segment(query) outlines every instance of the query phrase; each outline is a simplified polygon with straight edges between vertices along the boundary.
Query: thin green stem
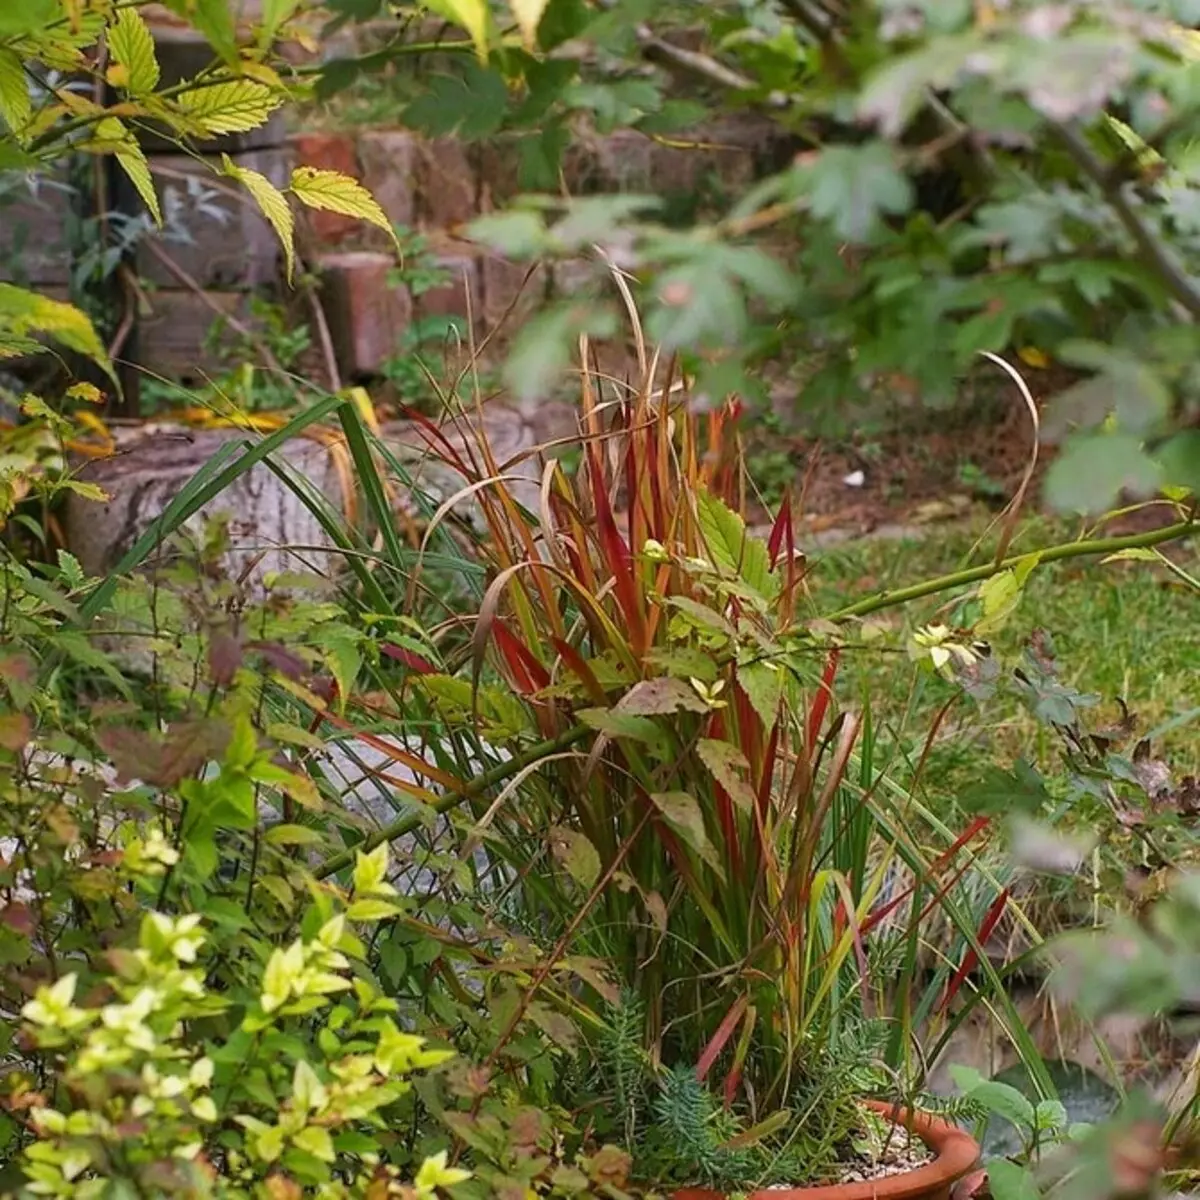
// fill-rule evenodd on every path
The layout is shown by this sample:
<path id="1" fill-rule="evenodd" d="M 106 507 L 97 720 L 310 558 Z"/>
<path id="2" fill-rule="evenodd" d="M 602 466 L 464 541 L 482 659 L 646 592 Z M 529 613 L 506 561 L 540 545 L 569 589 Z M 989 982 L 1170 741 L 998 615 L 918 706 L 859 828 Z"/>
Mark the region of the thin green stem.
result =
<path id="1" fill-rule="evenodd" d="M 862 616 L 955 588 L 985 580 L 1033 555 L 1037 556 L 1039 565 L 1073 558 L 1109 554 L 1128 549 L 1147 547 L 1178 539 L 1196 531 L 1198 523 L 1191 519 L 1143 533 L 1077 541 L 1055 545 L 1039 551 L 1011 555 L 997 563 L 993 562 L 925 580 L 905 588 L 880 592 L 834 612 L 827 619 L 837 621 Z"/>
<path id="2" fill-rule="evenodd" d="M 457 789 L 439 797 L 420 811 L 403 816 L 371 834 L 358 844 L 328 858 L 314 871 L 315 878 L 324 879 L 350 866 L 358 853 L 368 852 L 383 842 L 393 840 L 413 831 L 425 822 L 427 812 L 439 814 L 447 812 L 472 799 L 476 798 L 540 760 L 570 747 L 592 732 L 587 726 L 577 725 L 554 738 L 540 742 L 524 753 L 507 760 Z"/>

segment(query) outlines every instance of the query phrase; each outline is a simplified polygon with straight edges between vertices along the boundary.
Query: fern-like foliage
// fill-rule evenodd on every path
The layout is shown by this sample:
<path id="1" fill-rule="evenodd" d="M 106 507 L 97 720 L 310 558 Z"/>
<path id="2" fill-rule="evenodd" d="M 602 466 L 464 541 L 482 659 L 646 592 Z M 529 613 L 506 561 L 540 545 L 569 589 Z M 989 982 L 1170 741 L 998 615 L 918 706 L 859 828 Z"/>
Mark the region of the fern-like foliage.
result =
<path id="1" fill-rule="evenodd" d="M 650 1063 L 644 1047 L 645 1014 L 641 999 L 635 992 L 626 989 L 618 1004 L 609 1006 L 606 1013 L 606 1027 L 598 1039 L 597 1054 L 600 1092 L 619 1122 L 626 1148 L 632 1155 L 636 1151 L 638 1132 L 647 1112 L 647 1086 L 650 1074 Z"/>
<path id="2" fill-rule="evenodd" d="M 660 1089 L 653 1103 L 654 1126 L 647 1139 L 648 1157 L 659 1162 L 659 1174 L 673 1182 L 683 1182 L 690 1176 L 692 1181 L 718 1186 L 741 1185 L 751 1182 L 756 1172 L 755 1154 L 744 1149 L 731 1148 L 728 1143 L 740 1132 L 739 1123 L 698 1079 L 691 1067 L 678 1067 L 664 1072 L 660 1081 Z"/>

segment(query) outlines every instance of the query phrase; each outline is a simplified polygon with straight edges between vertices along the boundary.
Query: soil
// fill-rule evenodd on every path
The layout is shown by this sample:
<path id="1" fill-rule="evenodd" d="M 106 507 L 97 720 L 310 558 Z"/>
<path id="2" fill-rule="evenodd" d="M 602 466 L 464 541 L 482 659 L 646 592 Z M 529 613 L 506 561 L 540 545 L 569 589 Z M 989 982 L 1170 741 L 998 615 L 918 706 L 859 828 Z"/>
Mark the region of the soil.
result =
<path id="1" fill-rule="evenodd" d="M 897 1126 L 890 1131 L 882 1154 L 876 1161 L 858 1164 L 848 1164 L 839 1178 L 840 1183 L 868 1182 L 910 1172 L 932 1161 L 934 1156 L 927 1146 L 917 1138 L 910 1135 L 904 1128 Z"/>
<path id="2" fill-rule="evenodd" d="M 785 481 L 798 501 L 804 531 L 819 535 L 832 529 L 849 538 L 891 528 L 909 528 L 962 517 L 972 512 L 1001 510 L 1020 487 L 1034 448 L 1034 430 L 1026 407 L 1012 392 L 968 383 L 960 400 L 949 409 L 928 409 L 903 399 L 843 421 L 851 430 L 838 436 L 821 437 L 801 426 L 788 431 L 747 422 L 746 446 L 751 472 L 760 475 L 769 454 L 769 485 L 777 494 L 755 505 L 754 524 L 768 524 Z M 1177 520 L 1167 505 L 1139 509 L 1105 525 L 1108 534 L 1141 532 Z M 1055 457 L 1056 446 L 1040 443 L 1025 505 L 1025 512 L 1037 512 L 1045 474 Z M 1051 371 L 1040 371 L 1028 381 L 1041 410 L 1043 397 L 1053 395 L 1071 381 Z M 790 466 L 781 466 L 781 450 L 790 458 Z"/>

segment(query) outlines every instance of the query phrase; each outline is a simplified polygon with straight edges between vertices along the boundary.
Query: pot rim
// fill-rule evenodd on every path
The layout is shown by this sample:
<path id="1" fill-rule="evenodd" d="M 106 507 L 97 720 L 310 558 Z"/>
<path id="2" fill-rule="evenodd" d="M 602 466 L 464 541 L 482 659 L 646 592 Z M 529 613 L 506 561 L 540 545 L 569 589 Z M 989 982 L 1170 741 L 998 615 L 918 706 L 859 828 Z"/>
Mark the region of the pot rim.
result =
<path id="1" fill-rule="evenodd" d="M 807 1187 L 760 1189 L 746 1194 L 746 1200 L 920 1200 L 921 1196 L 943 1196 L 950 1185 L 965 1175 L 978 1163 L 981 1153 L 979 1145 L 970 1134 L 940 1117 L 894 1103 L 866 1100 L 863 1105 L 901 1125 L 917 1136 L 936 1156 L 933 1161 L 911 1171 L 872 1180 Z M 724 1200 L 724 1194 L 713 1189 L 688 1187 L 675 1190 L 671 1200 Z"/>

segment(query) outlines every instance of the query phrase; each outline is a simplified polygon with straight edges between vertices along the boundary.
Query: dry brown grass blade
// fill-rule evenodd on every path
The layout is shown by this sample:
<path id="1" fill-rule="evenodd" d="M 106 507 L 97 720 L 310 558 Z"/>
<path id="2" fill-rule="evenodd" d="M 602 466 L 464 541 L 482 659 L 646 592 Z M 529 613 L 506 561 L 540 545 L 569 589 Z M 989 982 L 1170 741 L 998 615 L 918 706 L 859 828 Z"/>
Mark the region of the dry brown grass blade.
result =
<path id="1" fill-rule="evenodd" d="M 1040 445 L 1040 416 L 1035 399 L 1021 374 L 1003 358 L 989 351 L 982 351 L 981 355 L 1005 371 L 1014 382 L 1030 416 L 1033 433 L 1031 450 L 1021 482 L 1016 491 L 1004 508 L 989 524 L 976 545 L 981 543 L 998 523 L 1002 523 L 1001 533 L 995 554 L 994 563 L 998 566 L 1006 556 L 1016 531 L 1017 523 L 1038 464 Z"/>

